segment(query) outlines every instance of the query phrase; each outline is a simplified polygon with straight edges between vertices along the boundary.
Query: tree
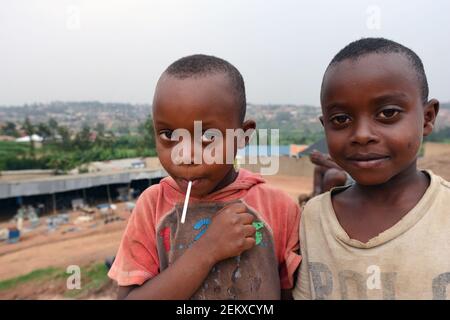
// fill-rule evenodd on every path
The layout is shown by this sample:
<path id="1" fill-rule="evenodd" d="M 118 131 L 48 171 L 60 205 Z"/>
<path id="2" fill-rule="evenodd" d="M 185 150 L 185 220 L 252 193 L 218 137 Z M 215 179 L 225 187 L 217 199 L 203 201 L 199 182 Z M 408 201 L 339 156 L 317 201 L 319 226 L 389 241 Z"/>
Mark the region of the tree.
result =
<path id="1" fill-rule="evenodd" d="M 86 150 L 90 149 L 92 145 L 91 138 L 91 130 L 89 126 L 90 125 L 84 124 L 80 132 L 77 133 L 75 139 L 75 145 L 81 150 Z"/>
<path id="2" fill-rule="evenodd" d="M 51 136 L 52 138 L 52 131 L 49 126 L 45 123 L 39 123 L 39 124 L 37 127 L 36 131 L 43 139 L 43 143 L 45 143 Z"/>
<path id="3" fill-rule="evenodd" d="M 58 134 L 61 138 L 61 145 L 63 150 L 69 150 L 71 147 L 71 140 L 70 133 L 69 129 L 65 126 L 58 126 L 57 128 L 57 132 Z"/>
<path id="4" fill-rule="evenodd" d="M 139 152 L 141 153 L 145 153 L 147 151 L 156 149 L 155 148 L 155 134 L 153 124 L 153 120 L 151 115 L 150 114 L 145 122 L 140 124 L 139 127 L 139 132 L 142 132 L 141 141 L 139 148 Z"/>
<path id="5" fill-rule="evenodd" d="M 289 112 L 281 111 L 277 113 L 275 118 L 276 118 L 277 121 L 281 121 L 281 122 L 285 121 L 289 121 L 292 117 L 291 113 Z"/>
<path id="6" fill-rule="evenodd" d="M 58 127 L 59 127 L 58 123 L 55 119 L 51 118 L 48 121 L 48 126 L 50 130 L 51 134 L 51 140 L 54 141 L 56 140 L 56 136 L 58 132 Z"/>
<path id="7" fill-rule="evenodd" d="M 1 132 L 2 134 L 7 136 L 18 137 L 19 135 L 17 131 L 17 128 L 15 123 L 11 122 L 8 121 L 1 129 Z"/>
<path id="8" fill-rule="evenodd" d="M 35 127 L 30 121 L 28 117 L 26 117 L 25 121 L 23 124 L 23 128 L 30 139 L 30 154 L 33 159 L 35 159 L 35 143 L 33 139 L 33 135 L 36 133 L 36 129 Z"/>
<path id="9" fill-rule="evenodd" d="M 117 132 L 120 135 L 128 135 L 130 134 L 130 130 L 128 126 L 122 125 L 118 127 Z"/>
<path id="10" fill-rule="evenodd" d="M 53 169 L 57 174 L 64 174 L 68 172 L 70 170 L 76 167 L 78 164 L 74 157 L 69 153 L 56 152 L 50 156 L 48 160 L 48 164 L 49 168 Z"/>
<path id="11" fill-rule="evenodd" d="M 102 123 L 97 123 L 95 130 L 96 134 L 95 145 L 97 145 L 101 147 L 107 147 L 111 145 L 112 140 L 109 132 L 108 131 L 108 135 L 105 130 L 105 125 Z"/>
<path id="12" fill-rule="evenodd" d="M 97 133 L 97 137 L 104 137 L 105 135 L 105 127 L 104 123 L 97 123 L 96 128 L 95 126 L 95 130 Z"/>
<path id="13" fill-rule="evenodd" d="M 153 121 L 151 115 L 149 115 L 143 125 L 140 129 L 139 131 L 143 132 L 143 139 L 144 149 L 154 149 L 155 147 L 155 141 L 154 128 Z"/>

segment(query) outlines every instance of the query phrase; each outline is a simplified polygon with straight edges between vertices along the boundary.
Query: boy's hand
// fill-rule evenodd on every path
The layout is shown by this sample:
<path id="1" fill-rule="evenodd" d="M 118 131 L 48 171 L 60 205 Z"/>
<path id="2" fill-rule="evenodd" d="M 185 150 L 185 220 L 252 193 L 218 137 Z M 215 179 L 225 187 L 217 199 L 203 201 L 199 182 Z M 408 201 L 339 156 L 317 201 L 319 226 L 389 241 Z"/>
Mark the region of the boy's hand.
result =
<path id="1" fill-rule="evenodd" d="M 122 287 L 119 292 L 119 297 L 127 299 L 176 300 L 187 299 L 191 298 L 202 284 L 207 277 L 214 265 L 223 260 L 232 257 L 240 255 L 242 252 L 251 248 L 255 245 L 255 239 L 252 237 L 256 231 L 252 224 L 254 217 L 248 213 L 246 206 L 241 203 L 234 203 L 223 208 L 216 214 L 204 235 L 189 248 L 177 259 L 171 265 L 156 276 L 140 286 L 136 286 Z"/>
<path id="2" fill-rule="evenodd" d="M 254 219 L 253 215 L 249 214 L 245 205 L 241 203 L 235 203 L 225 207 L 219 211 L 213 219 L 211 224 L 205 234 L 200 240 L 208 253 L 213 260 L 214 264 L 225 259 L 239 255 L 243 252 L 251 248 L 255 245 L 254 235 L 256 230 L 252 223 Z"/>

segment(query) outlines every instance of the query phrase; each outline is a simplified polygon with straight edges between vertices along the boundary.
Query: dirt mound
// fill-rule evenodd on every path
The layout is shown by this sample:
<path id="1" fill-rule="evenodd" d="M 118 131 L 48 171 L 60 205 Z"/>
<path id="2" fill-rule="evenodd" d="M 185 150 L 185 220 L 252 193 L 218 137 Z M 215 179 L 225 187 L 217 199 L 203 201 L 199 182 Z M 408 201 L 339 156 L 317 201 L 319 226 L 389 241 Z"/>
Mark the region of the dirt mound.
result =
<path id="1" fill-rule="evenodd" d="M 428 169 L 447 180 L 450 180 L 450 152 L 448 153 L 442 154 L 438 156 L 432 156 L 420 158 L 418 162 L 418 167 L 422 169 Z"/>

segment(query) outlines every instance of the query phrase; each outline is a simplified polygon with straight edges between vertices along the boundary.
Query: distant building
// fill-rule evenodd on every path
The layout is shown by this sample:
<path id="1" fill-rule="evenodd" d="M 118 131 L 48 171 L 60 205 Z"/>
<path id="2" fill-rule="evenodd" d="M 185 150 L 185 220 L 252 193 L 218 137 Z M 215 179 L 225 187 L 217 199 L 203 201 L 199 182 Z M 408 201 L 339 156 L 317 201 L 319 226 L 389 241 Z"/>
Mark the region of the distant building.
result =
<path id="1" fill-rule="evenodd" d="M 290 147 L 290 152 L 289 152 L 291 157 L 298 157 L 298 154 L 308 148 L 308 145 L 303 145 L 291 144 Z"/>
<path id="2" fill-rule="evenodd" d="M 320 153 L 328 154 L 328 148 L 327 143 L 325 138 L 319 140 L 302 151 L 298 153 L 298 157 L 300 158 L 305 156 L 309 156 L 310 153 L 315 150 L 322 152 Z"/>
<path id="3" fill-rule="evenodd" d="M 307 145 L 300 145 L 293 144 L 289 145 L 280 145 L 276 147 L 273 147 L 269 145 L 248 145 L 244 148 L 238 150 L 237 155 L 241 157 L 245 157 L 250 156 L 250 157 L 261 156 L 283 156 L 296 157 L 302 151 L 308 147 Z"/>
<path id="4" fill-rule="evenodd" d="M 43 140 L 43 138 L 36 134 L 34 134 L 30 137 L 31 136 L 26 136 L 19 138 L 15 139 L 16 142 L 32 142 L 30 141 L 38 142 L 42 142 Z"/>

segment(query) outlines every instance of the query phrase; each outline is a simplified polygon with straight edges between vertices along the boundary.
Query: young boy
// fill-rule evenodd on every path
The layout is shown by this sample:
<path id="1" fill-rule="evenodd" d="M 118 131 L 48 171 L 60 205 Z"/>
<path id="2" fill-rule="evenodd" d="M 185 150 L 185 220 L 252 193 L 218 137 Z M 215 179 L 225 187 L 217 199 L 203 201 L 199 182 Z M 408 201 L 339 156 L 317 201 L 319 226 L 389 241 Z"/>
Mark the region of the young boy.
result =
<path id="1" fill-rule="evenodd" d="M 220 144 L 216 155 L 224 161 L 212 164 L 196 163 L 196 155 L 191 153 L 197 147 L 205 149 L 215 141 L 216 136 L 207 133 L 218 132 L 225 137 L 229 134 L 226 129 L 255 129 L 255 122 L 250 120 L 244 121 L 246 106 L 244 81 L 238 70 L 228 62 L 212 56 L 194 55 L 180 59 L 169 66 L 159 79 L 153 100 L 153 116 L 158 156 L 163 166 L 170 176 L 147 189 L 140 197 L 129 221 L 116 258 L 108 275 L 119 284 L 119 299 L 279 299 L 281 290 L 293 288 L 293 275 L 300 262 L 298 238 L 299 208 L 285 193 L 269 188 L 260 176 L 242 169 L 235 171 L 232 161 L 227 162 L 225 143 Z M 174 150 L 179 142 L 174 131 L 182 128 L 195 137 L 195 121 L 201 121 L 202 126 L 201 141 L 194 141 L 186 163 L 174 159 Z M 192 184 L 185 223 L 181 222 L 183 204 L 190 180 Z M 233 161 L 237 150 L 235 146 L 231 151 Z"/>
<path id="2" fill-rule="evenodd" d="M 421 60 L 413 51 L 393 41 L 376 38 L 367 38 L 349 44 L 336 55 L 325 72 L 321 89 L 322 121 L 325 131 L 330 154 L 337 164 L 352 176 L 355 181 L 352 185 L 336 188 L 309 201 L 304 209 L 300 228 L 302 263 L 294 297 L 301 299 L 444 299 L 450 282 L 450 184 L 431 172 L 418 170 L 416 165 L 418 152 L 423 138 L 431 133 L 439 107 L 438 100 L 428 98 L 428 84 Z"/>

